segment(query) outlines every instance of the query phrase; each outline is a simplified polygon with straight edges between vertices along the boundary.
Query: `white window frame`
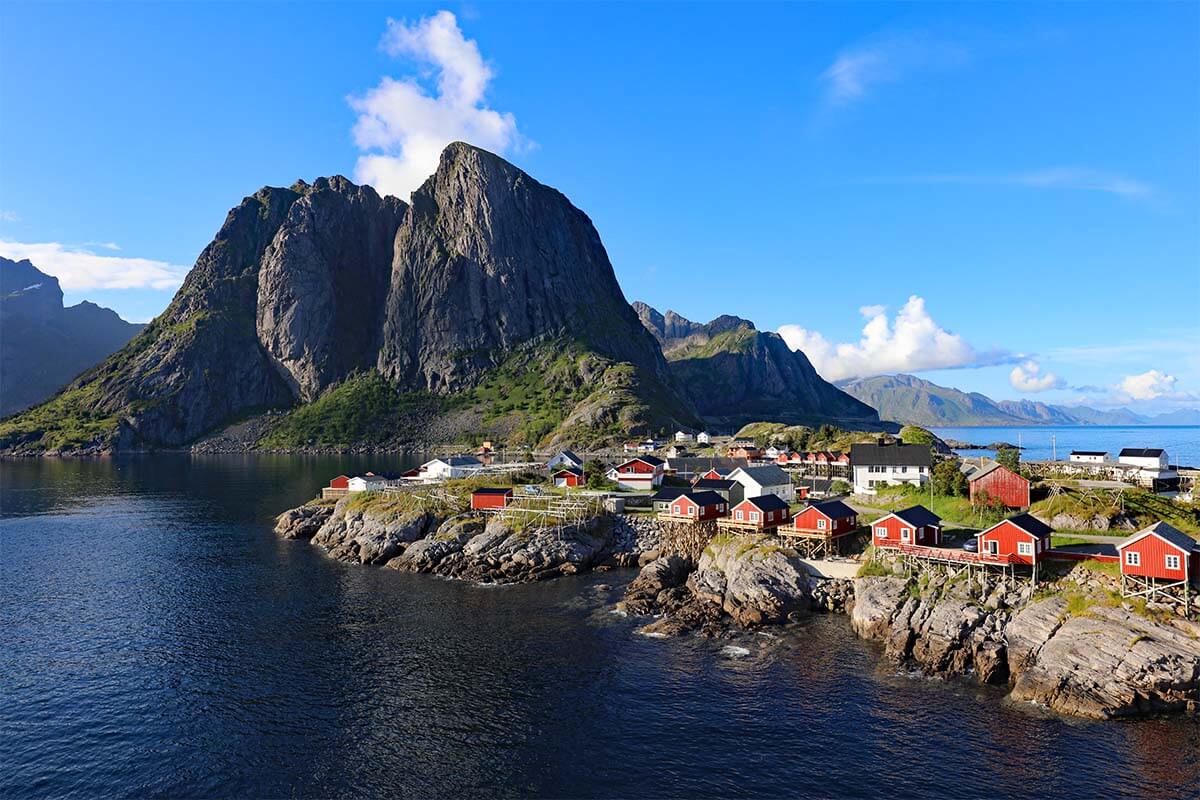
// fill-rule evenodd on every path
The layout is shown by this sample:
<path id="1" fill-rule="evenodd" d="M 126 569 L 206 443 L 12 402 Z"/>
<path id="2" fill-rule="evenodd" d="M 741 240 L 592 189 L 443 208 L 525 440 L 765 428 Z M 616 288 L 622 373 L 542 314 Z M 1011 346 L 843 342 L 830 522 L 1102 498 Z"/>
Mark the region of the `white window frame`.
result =
<path id="1" fill-rule="evenodd" d="M 736 518 L 739 522 L 744 520 L 744 511 L 740 509 L 736 511 Z"/>
<path id="2" fill-rule="evenodd" d="M 1128 566 L 1132 566 L 1136 567 L 1140 566 L 1140 553 L 1129 549 L 1125 554 L 1125 564 Z"/>
<path id="3" fill-rule="evenodd" d="M 689 505 L 688 510 L 688 517 L 692 517 L 696 516 L 696 507 Z"/>
<path id="4" fill-rule="evenodd" d="M 756 511 L 750 511 L 750 521 L 755 523 L 759 522 L 760 514 Z"/>
<path id="5" fill-rule="evenodd" d="M 993 539 L 991 540 L 987 540 L 986 543 L 988 554 L 993 555 L 999 555 L 999 542 Z"/>
<path id="6" fill-rule="evenodd" d="M 1034 545 L 1030 542 L 1018 542 L 1017 547 L 1018 555 L 1025 556 L 1034 556 Z"/>
<path id="7" fill-rule="evenodd" d="M 825 530 L 827 526 L 825 519 L 822 518 L 817 520 L 817 526 L 819 530 Z"/>
<path id="8" fill-rule="evenodd" d="M 1164 561 L 1165 569 L 1174 571 L 1181 569 L 1181 559 L 1179 555 L 1173 554 L 1167 554 Z"/>
<path id="9" fill-rule="evenodd" d="M 913 530 L 907 527 L 902 527 L 900 531 L 901 535 L 901 542 L 912 542 L 912 536 Z"/>
<path id="10" fill-rule="evenodd" d="M 680 515 L 682 514 L 681 510 L 681 506 L 679 504 L 675 504 L 672 509 L 673 513 L 676 515 Z"/>
<path id="11" fill-rule="evenodd" d="M 874 529 L 877 537 L 885 539 L 888 538 L 888 529 L 883 526 L 879 526 Z"/>

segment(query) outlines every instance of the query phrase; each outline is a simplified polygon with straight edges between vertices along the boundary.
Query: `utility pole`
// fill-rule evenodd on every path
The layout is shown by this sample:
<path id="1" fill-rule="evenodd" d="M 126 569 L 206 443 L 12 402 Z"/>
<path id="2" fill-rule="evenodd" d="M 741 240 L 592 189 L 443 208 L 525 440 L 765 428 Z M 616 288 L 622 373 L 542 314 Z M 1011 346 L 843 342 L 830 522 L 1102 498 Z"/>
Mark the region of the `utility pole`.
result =
<path id="1" fill-rule="evenodd" d="M 1051 435 L 1052 453 L 1052 461 L 1057 461 L 1056 450 L 1056 438 L 1054 434 Z"/>

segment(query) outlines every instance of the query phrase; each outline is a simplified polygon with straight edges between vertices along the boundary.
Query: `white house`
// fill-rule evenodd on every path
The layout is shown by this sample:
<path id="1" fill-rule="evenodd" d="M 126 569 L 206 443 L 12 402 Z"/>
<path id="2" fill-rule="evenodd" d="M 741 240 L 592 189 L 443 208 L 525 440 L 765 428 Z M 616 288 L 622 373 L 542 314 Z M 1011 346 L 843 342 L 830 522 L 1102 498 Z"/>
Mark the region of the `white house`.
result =
<path id="1" fill-rule="evenodd" d="M 906 484 L 922 486 L 929 480 L 932 466 L 931 449 L 925 445 L 895 444 L 852 444 L 850 456 L 855 494 L 876 494 L 876 486 Z"/>
<path id="2" fill-rule="evenodd" d="M 584 465 L 583 459 L 568 449 L 564 449 L 550 459 L 547 463 L 547 467 L 551 473 L 564 468 L 582 468 Z"/>
<path id="3" fill-rule="evenodd" d="M 764 455 L 767 459 L 773 460 L 777 459 L 780 454 L 787 452 L 774 445 L 771 445 L 765 450 Z"/>
<path id="4" fill-rule="evenodd" d="M 675 442 L 682 443 L 690 442 L 694 441 L 694 436 L 690 433 L 683 430 L 679 430 L 674 433 L 674 438 Z"/>
<path id="5" fill-rule="evenodd" d="M 788 474 L 775 464 L 766 466 L 740 467 L 732 471 L 726 478 L 737 482 L 743 486 L 742 497 L 751 498 L 768 494 L 773 494 L 789 503 L 795 501 L 795 488 Z"/>
<path id="6" fill-rule="evenodd" d="M 637 447 L 637 452 L 642 453 L 651 453 L 658 447 L 658 443 L 653 439 L 647 439 L 640 442 Z"/>
<path id="7" fill-rule="evenodd" d="M 1118 463 L 1137 468 L 1137 483 L 1155 490 L 1177 488 L 1180 476 L 1177 471 L 1170 468 L 1169 457 L 1165 450 L 1158 448 L 1125 448 L 1119 452 Z"/>
<path id="8" fill-rule="evenodd" d="M 348 480 L 347 491 L 352 493 L 356 492 L 371 491 L 380 491 L 388 484 L 388 480 L 382 476 L 372 474 L 364 476 L 357 476 L 353 477 Z"/>
<path id="9" fill-rule="evenodd" d="M 1088 451 L 1076 450 L 1070 452 L 1069 461 L 1072 463 L 1103 464 L 1107 459 L 1108 453 L 1105 451 Z"/>
<path id="10" fill-rule="evenodd" d="M 1166 451 L 1160 448 L 1126 448 L 1121 450 L 1118 459 L 1118 463 L 1133 465 L 1144 469 L 1159 470 L 1166 470 L 1169 465 L 1169 459 Z"/>
<path id="11" fill-rule="evenodd" d="M 419 475 L 423 480 L 441 480 L 465 477 L 479 472 L 483 467 L 482 461 L 472 456 L 451 456 L 447 457 L 434 459 L 421 465 Z"/>
<path id="12" fill-rule="evenodd" d="M 703 431 L 696 435 L 696 439 L 697 443 L 702 444 L 711 444 L 711 436 L 707 431 Z"/>

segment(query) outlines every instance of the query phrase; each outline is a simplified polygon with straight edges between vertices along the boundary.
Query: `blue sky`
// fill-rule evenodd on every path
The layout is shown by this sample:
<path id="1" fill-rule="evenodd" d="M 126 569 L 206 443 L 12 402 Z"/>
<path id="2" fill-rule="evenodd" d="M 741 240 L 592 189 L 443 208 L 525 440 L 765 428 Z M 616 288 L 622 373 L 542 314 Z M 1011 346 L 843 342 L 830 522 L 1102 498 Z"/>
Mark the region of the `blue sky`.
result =
<path id="1" fill-rule="evenodd" d="M 68 302 L 92 299 L 140 321 L 159 313 L 230 207 L 260 186 L 336 173 L 406 187 L 441 137 L 458 136 L 497 151 L 570 197 L 597 225 L 627 296 L 701 320 L 730 312 L 782 333 L 832 379 L 903 370 L 997 397 L 1165 408 L 1200 405 L 1200 10 L 1196 4 L 508 5 L 403 4 L 295 5 L 43 3 L 0 7 L 0 255 L 28 256 L 64 281 Z"/>

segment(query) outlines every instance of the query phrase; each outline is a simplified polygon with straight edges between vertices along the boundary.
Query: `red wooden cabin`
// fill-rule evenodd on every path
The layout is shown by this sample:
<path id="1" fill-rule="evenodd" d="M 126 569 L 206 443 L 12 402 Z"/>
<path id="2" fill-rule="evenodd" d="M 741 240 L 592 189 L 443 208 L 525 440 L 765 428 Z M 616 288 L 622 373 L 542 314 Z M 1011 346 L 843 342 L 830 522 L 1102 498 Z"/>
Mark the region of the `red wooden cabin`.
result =
<path id="1" fill-rule="evenodd" d="M 625 462 L 616 467 L 618 485 L 624 488 L 647 490 L 656 487 L 661 484 L 665 469 L 665 461 L 653 456 L 641 456 Z"/>
<path id="2" fill-rule="evenodd" d="M 349 477 L 344 475 L 340 475 L 330 480 L 329 484 L 329 488 L 338 489 L 348 489 L 349 485 Z"/>
<path id="3" fill-rule="evenodd" d="M 993 463 L 972 473 L 968 478 L 970 499 L 973 504 L 985 493 L 988 498 L 999 500 L 1007 508 L 1022 509 L 1030 507 L 1030 482 L 1026 479 L 998 463 Z"/>
<path id="4" fill-rule="evenodd" d="M 571 467 L 558 470 L 552 477 L 556 487 L 574 488 L 584 485 L 584 475 L 582 469 Z"/>
<path id="5" fill-rule="evenodd" d="M 797 532 L 835 537 L 854 531 L 859 527 L 857 512 L 842 501 L 832 500 L 809 505 L 795 515 L 793 527 Z"/>
<path id="6" fill-rule="evenodd" d="M 1026 512 L 999 522 L 976 535 L 978 543 L 978 552 L 982 557 L 997 556 L 1008 562 L 1032 566 L 1036 564 L 1050 548 L 1052 528 Z"/>
<path id="7" fill-rule="evenodd" d="M 681 495 L 671 503 L 669 516 L 685 518 L 696 521 L 705 521 L 725 516 L 728 509 L 727 501 L 720 495 L 712 491 L 700 491 L 698 492 L 688 492 Z"/>
<path id="8" fill-rule="evenodd" d="M 941 543 L 941 518 L 921 505 L 916 505 L 884 516 L 872 523 L 872 542 L 875 547 L 890 548 L 897 548 L 908 545 L 920 545 L 935 546 Z"/>
<path id="9" fill-rule="evenodd" d="M 718 470 L 714 468 L 710 468 L 710 469 L 697 477 L 693 482 L 693 484 L 701 480 L 724 480 L 725 476 Z"/>
<path id="10" fill-rule="evenodd" d="M 1164 522 L 1157 522 L 1132 536 L 1117 546 L 1123 575 L 1174 582 L 1192 581 L 1200 577 L 1200 545 L 1192 538 Z"/>
<path id="11" fill-rule="evenodd" d="M 471 495 L 471 510 L 496 509 L 502 509 L 511 501 L 513 493 L 512 488 L 482 487 L 474 490 Z"/>
<path id="12" fill-rule="evenodd" d="M 788 503 L 774 494 L 767 494 L 745 499 L 732 508 L 730 519 L 735 525 L 753 527 L 764 530 L 786 525 L 790 517 L 790 509 Z"/>

